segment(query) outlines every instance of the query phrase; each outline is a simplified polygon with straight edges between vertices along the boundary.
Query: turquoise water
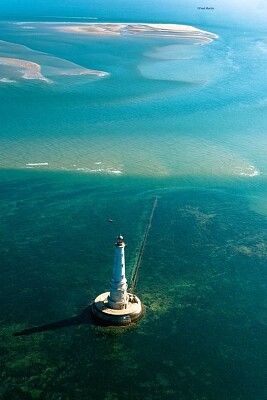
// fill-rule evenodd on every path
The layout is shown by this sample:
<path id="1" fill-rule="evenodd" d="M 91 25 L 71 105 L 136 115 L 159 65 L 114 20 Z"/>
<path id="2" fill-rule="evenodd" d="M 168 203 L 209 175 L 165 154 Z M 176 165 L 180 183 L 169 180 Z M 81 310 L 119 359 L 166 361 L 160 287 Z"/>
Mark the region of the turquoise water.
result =
<path id="1" fill-rule="evenodd" d="M 1 201 L 0 205 L 1 311 L 0 335 L 1 373 L 0 397 L 4 399 L 77 400 L 104 399 L 259 400 L 266 398 L 266 284 L 267 232 L 266 83 L 267 48 L 265 31 L 228 26 L 223 19 L 216 25 L 191 22 L 185 15 L 183 22 L 217 34 L 219 38 L 201 46 L 192 39 L 184 39 L 132 36 L 88 36 L 57 31 L 54 26 L 63 27 L 55 19 L 43 17 L 27 23 L 1 22 L 0 57 L 20 59 L 41 65 L 42 79 L 25 79 L 22 65 L 0 64 L 1 127 L 0 134 L 0 165 Z M 145 317 L 137 324 L 127 329 L 99 328 L 84 317 L 83 311 L 98 294 L 108 289 L 113 259 L 113 243 L 118 232 L 125 236 L 127 277 L 130 281 L 155 196 L 158 200 L 141 267 L 136 292 L 146 307 Z M 170 14 L 162 21 L 155 8 L 153 22 L 173 22 Z M 35 327 L 35 332 L 27 336 L 12 336 L 17 332 Z M 105 72 L 109 75 L 88 74 L 88 69 Z M 131 21 L 139 13 L 129 15 Z"/>
<path id="2" fill-rule="evenodd" d="M 2 78 L 17 82 L 1 82 L 2 103 L 1 152 L 1 167 L 6 168 L 29 168 L 34 164 L 45 163 L 49 169 L 58 169 L 145 176 L 226 176 L 266 174 L 266 159 L 263 147 L 266 122 L 266 85 L 265 81 L 266 47 L 264 39 L 259 36 L 232 30 L 212 29 L 220 38 L 207 45 L 199 46 L 183 40 L 135 37 L 96 37 L 63 33 L 55 30 L 55 24 L 10 24 L 2 23 L 3 57 L 15 57 L 40 64 L 43 76 L 51 82 L 20 79 L 11 75 L 3 65 Z M 86 68 L 108 72 L 110 76 L 102 77 L 86 75 L 66 75 L 75 68 L 80 73 Z"/>

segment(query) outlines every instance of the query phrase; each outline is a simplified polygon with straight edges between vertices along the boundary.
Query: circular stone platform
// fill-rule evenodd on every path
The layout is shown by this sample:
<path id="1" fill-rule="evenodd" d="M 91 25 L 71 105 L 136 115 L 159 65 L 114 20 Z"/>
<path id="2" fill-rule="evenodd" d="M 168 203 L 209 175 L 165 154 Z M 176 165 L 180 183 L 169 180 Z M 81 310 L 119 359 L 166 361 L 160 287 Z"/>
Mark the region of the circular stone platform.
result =
<path id="1" fill-rule="evenodd" d="M 123 309 L 112 309 L 108 307 L 108 297 L 111 292 L 106 292 L 99 295 L 94 301 L 91 306 L 92 313 L 100 323 L 101 322 L 106 325 L 120 326 L 124 326 L 136 321 L 141 318 L 144 311 L 140 299 L 135 295 L 128 293 L 126 294 L 129 296 L 128 299 L 127 307 Z"/>

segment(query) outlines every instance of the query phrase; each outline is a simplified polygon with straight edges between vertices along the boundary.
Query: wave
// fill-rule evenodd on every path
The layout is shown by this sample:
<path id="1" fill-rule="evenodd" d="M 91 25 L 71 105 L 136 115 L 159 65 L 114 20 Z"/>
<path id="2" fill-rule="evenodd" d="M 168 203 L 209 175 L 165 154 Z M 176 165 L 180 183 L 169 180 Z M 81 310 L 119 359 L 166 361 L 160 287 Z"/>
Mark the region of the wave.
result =
<path id="1" fill-rule="evenodd" d="M 260 175 L 261 173 L 255 166 L 251 165 L 247 166 L 249 167 L 243 168 L 242 168 L 241 172 L 238 172 L 239 177 L 240 176 L 249 177 L 255 177 Z"/>
<path id="2" fill-rule="evenodd" d="M 2 77 L 4 78 L 0 78 L 0 82 L 5 83 L 17 83 L 17 81 L 13 79 Z"/>
<path id="3" fill-rule="evenodd" d="M 27 163 L 26 166 L 31 166 L 29 167 L 38 166 L 47 166 L 50 164 L 47 162 L 39 162 L 37 163 Z"/>
<path id="4" fill-rule="evenodd" d="M 91 173 L 96 173 L 111 174 L 120 175 L 124 173 L 121 170 L 109 168 L 100 168 L 94 169 L 86 167 L 80 167 L 75 169 L 77 170 L 75 171 Z"/>

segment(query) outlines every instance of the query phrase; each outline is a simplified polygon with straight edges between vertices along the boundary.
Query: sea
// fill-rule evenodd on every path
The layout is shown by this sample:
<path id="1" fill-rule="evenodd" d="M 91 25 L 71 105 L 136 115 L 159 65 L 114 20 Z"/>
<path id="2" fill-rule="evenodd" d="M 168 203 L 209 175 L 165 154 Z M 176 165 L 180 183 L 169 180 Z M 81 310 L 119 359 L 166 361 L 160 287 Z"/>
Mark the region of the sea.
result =
<path id="1" fill-rule="evenodd" d="M 0 398 L 4 400 L 263 400 L 267 398 L 267 286 L 266 279 L 267 255 L 267 30 L 258 21 L 259 13 L 245 12 L 228 15 L 214 0 L 209 4 L 190 2 L 192 9 L 183 2 L 183 9 L 176 8 L 177 2 L 168 0 L 168 9 L 161 0 L 139 8 L 131 2 L 109 2 L 101 0 L 89 11 L 81 0 L 74 10 L 67 1 L 66 10 L 45 7 L 13 10 L 13 15 L 3 14 L 0 24 L 0 294 Z M 126 276 L 130 284 L 155 200 L 156 206 L 143 253 L 135 291 L 145 307 L 145 314 L 139 322 L 123 328 L 97 326 L 87 313 L 88 307 L 97 295 L 108 290 L 113 264 L 114 245 L 117 235 L 123 234 L 126 244 Z M 172 23 L 191 25 L 219 36 L 208 43 L 189 38 L 130 35 L 94 35 L 67 31 L 61 28 L 93 22 Z"/>

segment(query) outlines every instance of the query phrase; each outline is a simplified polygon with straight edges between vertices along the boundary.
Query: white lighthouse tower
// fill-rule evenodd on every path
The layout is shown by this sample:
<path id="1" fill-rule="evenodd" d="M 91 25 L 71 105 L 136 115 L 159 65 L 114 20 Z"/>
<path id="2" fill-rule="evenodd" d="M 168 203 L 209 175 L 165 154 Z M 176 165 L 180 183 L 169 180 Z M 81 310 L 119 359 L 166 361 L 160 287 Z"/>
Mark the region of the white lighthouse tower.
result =
<path id="1" fill-rule="evenodd" d="M 117 237 L 117 241 L 115 244 L 115 249 L 113 269 L 112 276 L 110 283 L 110 293 L 108 299 L 108 306 L 112 309 L 126 309 L 127 307 L 129 297 L 127 293 L 127 280 L 125 274 L 125 257 L 124 252 L 125 244 L 122 236 L 121 235 Z"/>
<path id="2" fill-rule="evenodd" d="M 124 251 L 125 247 L 123 236 L 119 235 L 115 244 L 115 248 L 114 261 L 112 275 L 110 282 L 110 291 L 99 295 L 92 304 L 92 313 L 98 320 L 107 325 L 126 325 L 137 320 L 142 316 L 143 310 L 141 302 L 137 296 L 127 292 L 127 282 L 125 270 L 125 255 Z"/>

